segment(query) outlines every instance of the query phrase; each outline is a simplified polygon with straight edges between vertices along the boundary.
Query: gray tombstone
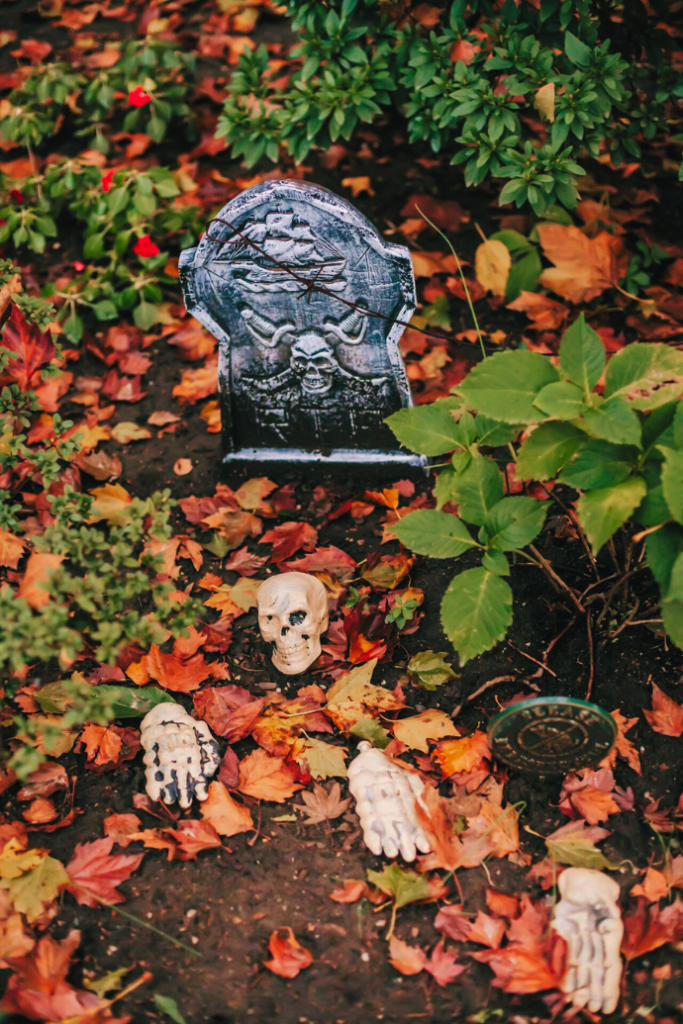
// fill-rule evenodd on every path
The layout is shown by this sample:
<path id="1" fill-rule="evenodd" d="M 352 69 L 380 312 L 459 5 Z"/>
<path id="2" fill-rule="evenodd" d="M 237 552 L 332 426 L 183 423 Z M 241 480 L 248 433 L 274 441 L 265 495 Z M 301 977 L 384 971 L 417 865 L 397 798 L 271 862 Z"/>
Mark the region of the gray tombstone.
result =
<path id="1" fill-rule="evenodd" d="M 292 180 L 268 181 L 245 191 L 222 208 L 197 247 L 181 252 L 180 274 L 186 308 L 220 340 L 219 377 L 225 462 L 250 460 L 295 463 L 424 465 L 424 459 L 399 450 L 384 418 L 413 403 L 398 341 L 415 308 L 415 287 L 409 250 L 385 242 L 369 221 L 347 202 L 319 186 Z"/>

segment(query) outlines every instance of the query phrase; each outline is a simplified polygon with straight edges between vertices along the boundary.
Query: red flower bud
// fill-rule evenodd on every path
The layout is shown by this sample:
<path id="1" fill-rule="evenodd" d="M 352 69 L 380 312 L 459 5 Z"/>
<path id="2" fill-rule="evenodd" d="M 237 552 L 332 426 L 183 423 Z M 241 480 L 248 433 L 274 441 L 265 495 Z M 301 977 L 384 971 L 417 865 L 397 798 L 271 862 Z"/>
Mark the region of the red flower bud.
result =
<path id="1" fill-rule="evenodd" d="M 151 239 L 149 235 L 142 235 L 137 241 L 133 249 L 134 253 L 139 256 L 145 258 L 153 257 L 158 255 L 160 251 L 159 247 Z"/>
<path id="2" fill-rule="evenodd" d="M 14 188 L 10 190 L 10 197 L 15 203 L 21 204 L 26 201 L 25 197 L 19 189 Z"/>
<path id="3" fill-rule="evenodd" d="M 113 183 L 114 170 L 109 170 L 102 176 L 101 183 L 102 188 L 104 192 L 108 192 L 111 188 Z"/>
<path id="4" fill-rule="evenodd" d="M 83 272 L 85 269 L 85 264 L 79 261 L 75 261 L 73 264 L 74 269 L 79 273 Z"/>
<path id="5" fill-rule="evenodd" d="M 139 108 L 145 106 L 150 103 L 151 97 L 143 90 L 141 86 L 137 86 L 129 92 L 128 101 L 131 106 Z"/>

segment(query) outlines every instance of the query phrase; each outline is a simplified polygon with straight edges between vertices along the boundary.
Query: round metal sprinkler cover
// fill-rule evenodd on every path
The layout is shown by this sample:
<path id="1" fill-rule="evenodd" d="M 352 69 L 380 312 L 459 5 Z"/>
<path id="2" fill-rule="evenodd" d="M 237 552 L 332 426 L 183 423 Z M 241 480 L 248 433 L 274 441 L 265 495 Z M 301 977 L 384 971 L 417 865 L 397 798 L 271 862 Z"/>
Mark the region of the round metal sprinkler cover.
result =
<path id="1" fill-rule="evenodd" d="M 525 700 L 509 706 L 499 713 L 490 721 L 487 732 L 489 744 L 494 757 L 519 770 L 536 772 L 541 775 L 565 772 L 569 770 L 595 766 L 610 752 L 616 740 L 618 732 L 617 724 L 610 714 L 597 705 L 580 699 L 564 697 L 539 697 Z"/>

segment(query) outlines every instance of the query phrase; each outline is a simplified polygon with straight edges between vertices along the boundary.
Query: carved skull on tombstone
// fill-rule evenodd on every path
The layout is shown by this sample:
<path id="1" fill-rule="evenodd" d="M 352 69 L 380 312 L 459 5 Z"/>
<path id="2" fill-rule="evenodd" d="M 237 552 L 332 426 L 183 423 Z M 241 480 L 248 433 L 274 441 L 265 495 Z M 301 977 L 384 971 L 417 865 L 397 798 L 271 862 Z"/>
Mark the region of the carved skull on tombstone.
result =
<path id="1" fill-rule="evenodd" d="M 328 614 L 327 595 L 324 585 L 314 576 L 296 571 L 273 577 L 262 584 L 257 595 L 259 626 L 263 639 L 273 645 L 272 662 L 279 671 L 288 676 L 303 673 L 321 654 L 321 634 L 328 628 Z"/>

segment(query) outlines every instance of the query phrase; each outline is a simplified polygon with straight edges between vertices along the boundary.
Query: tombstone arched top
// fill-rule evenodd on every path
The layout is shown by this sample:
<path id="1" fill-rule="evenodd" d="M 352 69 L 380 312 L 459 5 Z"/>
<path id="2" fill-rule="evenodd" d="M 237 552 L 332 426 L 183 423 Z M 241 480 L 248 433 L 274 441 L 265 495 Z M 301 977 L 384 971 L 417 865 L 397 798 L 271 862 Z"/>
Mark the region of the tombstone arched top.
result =
<path id="1" fill-rule="evenodd" d="M 413 457 L 395 450 L 395 440 L 383 421 L 391 413 L 411 403 L 410 390 L 397 343 L 415 308 L 415 290 L 410 253 L 405 247 L 385 242 L 373 225 L 349 203 L 320 186 L 289 180 L 263 182 L 230 201 L 210 224 L 198 247 L 181 253 L 181 280 L 187 308 L 220 340 L 219 374 L 226 459 L 351 462 L 413 462 Z"/>

